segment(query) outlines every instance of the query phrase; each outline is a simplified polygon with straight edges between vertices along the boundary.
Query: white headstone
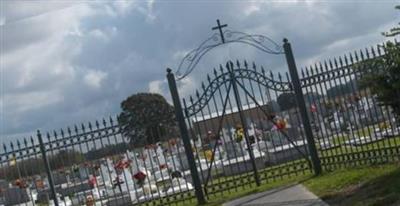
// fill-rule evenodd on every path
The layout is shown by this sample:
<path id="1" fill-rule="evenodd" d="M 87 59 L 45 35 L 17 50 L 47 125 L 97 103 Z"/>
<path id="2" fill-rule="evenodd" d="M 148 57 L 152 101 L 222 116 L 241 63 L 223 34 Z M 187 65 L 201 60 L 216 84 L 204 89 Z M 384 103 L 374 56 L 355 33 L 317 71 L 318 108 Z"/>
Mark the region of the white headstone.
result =
<path id="1" fill-rule="evenodd" d="M 158 165 L 161 165 L 166 164 L 166 159 L 165 159 L 163 150 L 161 146 L 158 146 L 156 150 L 156 153 L 155 158 L 157 158 Z"/>

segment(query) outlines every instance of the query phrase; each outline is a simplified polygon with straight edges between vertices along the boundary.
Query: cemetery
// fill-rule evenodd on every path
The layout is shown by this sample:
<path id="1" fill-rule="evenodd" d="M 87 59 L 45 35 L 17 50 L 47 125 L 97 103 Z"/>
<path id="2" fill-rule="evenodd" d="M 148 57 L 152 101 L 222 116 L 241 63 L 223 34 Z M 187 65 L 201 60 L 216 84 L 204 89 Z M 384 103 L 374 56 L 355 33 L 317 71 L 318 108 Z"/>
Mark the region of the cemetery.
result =
<path id="1" fill-rule="evenodd" d="M 400 159 L 400 109 L 398 85 L 400 43 L 395 39 L 362 50 L 331 58 L 315 60 L 314 57 L 324 57 L 320 52 L 344 43 L 338 40 L 325 45 L 311 58 L 304 46 L 316 44 L 319 38 L 296 44 L 300 51 L 292 50 L 292 41 L 280 36 L 283 41 L 275 41 L 275 30 L 273 38 L 262 34 L 252 34 L 234 30 L 233 26 L 216 19 L 216 24 L 208 29 L 213 32 L 191 51 L 186 45 L 174 45 L 164 50 L 148 46 L 162 38 L 154 36 L 157 32 L 152 31 L 150 36 L 156 41 L 143 41 L 151 57 L 140 56 L 107 62 L 97 57 L 94 66 L 58 63 L 54 72 L 47 72 L 55 76 L 62 74 L 72 79 L 67 94 L 44 94 L 39 98 L 23 97 L 34 102 L 57 102 L 78 122 L 60 130 L 52 130 L 45 126 L 63 122 L 56 114 L 42 114 L 50 119 L 32 134 L 2 144 L 0 150 L 0 206 L 76 206 L 175 205 L 204 205 L 210 200 L 232 194 L 243 194 L 250 189 L 257 191 L 265 184 L 303 177 L 314 178 L 338 168 L 346 168 L 356 165 L 398 163 Z M 108 56 L 130 53 L 137 54 L 135 50 L 116 52 L 105 46 L 113 37 L 136 36 L 141 29 L 125 30 L 115 26 L 105 30 L 81 29 L 77 20 L 75 30 L 61 33 L 71 39 L 78 38 L 102 39 L 104 46 L 95 41 L 90 43 L 104 49 Z M 170 63 L 180 59 L 176 66 L 167 68 L 161 80 L 158 76 L 159 71 L 145 77 L 140 72 L 117 74 L 118 67 L 159 67 L 160 58 Z M 146 6 L 136 8 L 139 14 L 148 12 L 146 19 L 149 28 L 160 21 L 155 14 L 151 14 L 153 1 Z M 114 116 L 93 122 L 81 123 L 101 110 L 97 104 L 113 112 Z M 108 5 L 103 13 L 118 18 L 124 15 L 126 5 Z M 14 90 L 20 92 L 27 81 L 46 82 L 48 77 L 31 79 L 32 73 L 44 73 L 32 69 Z M 173 24 L 165 24 L 163 29 L 195 36 L 198 31 L 191 33 Z M 62 104 L 71 92 L 75 103 L 67 106 Z M 297 67 L 296 60 L 303 62 L 320 61 L 305 67 Z M 295 42 L 300 39 L 297 31 L 286 35 Z M 257 58 L 248 57 L 246 48 L 255 49 Z M 390 37 L 400 34 L 397 27 L 383 36 Z M 15 118 L 10 132 L 21 128 L 16 123 L 22 118 Z M 147 58 L 152 60 L 150 64 L 132 65 Z M 20 108 L 16 114 L 36 107 L 28 105 Z M 116 47 L 133 47 L 122 40 Z M 57 114 L 57 107 L 40 106 Z M 107 101 L 111 98 L 123 98 L 118 109 L 117 100 Z M 253 5 L 246 16 L 260 9 Z M 234 44 L 241 46 L 236 49 L 223 50 Z M 97 67 L 109 67 L 109 71 L 95 70 Z M 158 53 L 169 53 L 168 57 L 157 57 Z M 77 54 L 86 48 L 77 45 Z M 80 60 L 71 53 L 71 62 Z M 34 121 L 20 125 L 39 125 Z M 85 96 L 96 94 L 89 102 Z M 58 80 L 57 88 L 67 80 Z M 90 104 L 93 108 L 76 108 Z M 143 83 L 144 78 L 146 84 L 136 86 L 136 81 Z M 7 24 L 2 15 L 1 26 Z M 148 87 L 148 91 L 136 91 Z M 48 87 L 33 85 L 32 88 Z M 111 82 L 117 84 L 102 86 Z"/>
<path id="2" fill-rule="evenodd" d="M 53 179 L 59 205 L 82 205 L 92 200 L 95 205 L 123 205 L 127 203 L 136 203 L 145 202 L 176 194 L 194 190 L 187 159 L 181 141 L 177 141 L 175 145 L 167 145 L 162 142 L 134 151 L 126 151 L 118 155 L 100 159 L 88 164 L 74 165 L 70 168 L 65 168 L 61 171 L 53 172 Z M 307 141 L 298 137 L 292 144 L 284 138 L 277 128 L 273 128 L 269 131 L 256 131 L 253 125 L 246 132 L 257 137 L 251 145 L 255 160 L 257 169 L 261 170 L 271 165 L 277 165 L 304 158 L 301 153 L 307 153 Z M 223 139 L 217 147 L 212 168 L 211 178 L 217 178 L 223 176 L 234 176 L 252 171 L 252 165 L 245 141 L 237 141 L 238 132 L 233 129 L 224 131 Z M 32 202 L 54 204 L 49 198 L 51 194 L 48 185 L 48 179 L 38 176 L 35 183 L 31 182 L 25 182 L 25 187 L 10 186 L 8 182 L 4 180 L 0 181 L 2 195 L 0 200 L 5 204 L 24 204 Z M 398 136 L 400 128 L 375 129 L 371 136 L 357 136 L 353 133 L 360 133 L 350 130 L 350 134 L 355 137 L 335 146 L 344 146 L 357 147 Z M 211 159 L 201 143 L 192 141 L 192 146 L 196 148 L 198 154 L 203 153 L 196 160 L 197 169 L 201 177 L 201 182 L 205 182 Z M 328 139 L 321 139 L 319 144 L 324 151 L 334 148 Z M 297 131 L 290 131 L 295 125 L 288 124 L 285 129 L 288 134 L 302 134 Z M 300 128 L 300 124 L 295 127 Z M 233 136 L 228 137 L 229 133 Z"/>
<path id="3" fill-rule="evenodd" d="M 51 184 L 48 177 L 44 173 L 11 181 L 7 180 L 0 180 L 0 203 L 6 205 L 33 205 L 37 204 L 60 205 L 117 205 L 136 204 L 162 200 L 167 197 L 179 195 L 195 191 L 195 181 L 192 175 L 191 167 L 192 163 L 187 155 L 184 141 L 180 138 L 174 138 L 162 141 L 140 147 L 117 151 L 98 158 L 93 158 L 94 148 L 87 150 L 91 155 L 91 160 L 77 163 L 52 171 Z M 200 184 L 213 184 L 227 177 L 235 177 L 256 171 L 263 171 L 268 168 L 307 159 L 309 155 L 309 142 L 305 137 L 304 124 L 299 119 L 298 107 L 283 111 L 277 108 L 270 110 L 270 105 L 263 105 L 259 102 L 225 111 L 221 110 L 205 115 L 191 117 L 187 125 L 192 127 L 189 144 L 194 156 L 194 161 L 198 175 Z M 381 112 L 373 114 L 368 107 L 358 111 L 352 108 L 365 104 L 360 102 L 369 101 L 368 106 L 374 105 L 374 100 L 361 99 L 347 105 L 347 110 L 331 110 L 332 118 L 327 118 L 328 113 L 319 114 L 324 104 L 309 104 L 316 105 L 311 112 L 316 129 L 311 130 L 315 136 L 315 142 L 321 155 L 339 152 L 343 154 L 350 153 L 357 148 L 363 148 L 369 145 L 389 140 L 398 146 L 400 127 L 396 125 L 396 118 L 389 119 L 385 118 L 386 109 L 375 105 L 373 109 Z M 104 123 L 104 128 L 99 127 L 99 131 L 109 131 L 112 136 L 112 131 L 116 131 L 111 119 L 110 124 Z M 23 165 L 11 159 L 8 163 L 9 167 Z M 109 142 L 110 135 L 98 136 Z M 79 130 L 75 128 L 76 136 L 72 138 L 80 137 Z M 271 118 L 265 115 L 266 109 L 271 113 Z M 75 146 L 71 144 L 64 145 L 76 150 Z M 56 202 L 52 195 L 53 188 L 56 194 Z M 240 123 L 244 119 L 244 125 Z M 20 166 L 16 169 L 21 170 Z"/>

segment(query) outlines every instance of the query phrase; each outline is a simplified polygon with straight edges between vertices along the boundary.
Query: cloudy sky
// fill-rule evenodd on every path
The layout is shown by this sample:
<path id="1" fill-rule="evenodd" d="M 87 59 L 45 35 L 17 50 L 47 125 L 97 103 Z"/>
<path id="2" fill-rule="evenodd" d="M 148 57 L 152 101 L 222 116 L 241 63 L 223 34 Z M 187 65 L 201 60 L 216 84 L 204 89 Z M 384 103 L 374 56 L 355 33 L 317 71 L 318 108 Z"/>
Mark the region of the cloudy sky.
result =
<path id="1" fill-rule="evenodd" d="M 260 34 L 270 37 L 280 44 L 284 36 L 292 42 L 298 68 L 329 57 L 336 56 L 379 43 L 386 40 L 379 34 L 399 22 L 399 13 L 393 8 L 399 1 L 376 0 L 360 1 L 351 0 L 327 1 L 216 1 L 209 0 L 193 1 L 180 0 L 120 1 L 78 1 L 49 0 L 43 1 L 1 0 L 1 12 L 0 19 L 1 39 L 0 142 L 28 135 L 37 129 L 48 130 L 57 129 L 118 114 L 120 110 L 120 102 L 128 96 L 137 92 L 158 92 L 170 99 L 164 74 L 167 67 L 176 70 L 183 56 L 213 34 L 210 28 L 216 25 L 215 19 L 221 19 L 232 30 L 241 31 L 251 34 Z M 286 70 L 285 65 L 276 63 L 280 57 L 268 55 L 248 46 L 231 44 L 211 51 L 205 56 L 190 76 L 180 83 L 182 96 L 192 93 L 206 73 L 219 64 L 237 58 L 256 62 L 275 72 Z"/>

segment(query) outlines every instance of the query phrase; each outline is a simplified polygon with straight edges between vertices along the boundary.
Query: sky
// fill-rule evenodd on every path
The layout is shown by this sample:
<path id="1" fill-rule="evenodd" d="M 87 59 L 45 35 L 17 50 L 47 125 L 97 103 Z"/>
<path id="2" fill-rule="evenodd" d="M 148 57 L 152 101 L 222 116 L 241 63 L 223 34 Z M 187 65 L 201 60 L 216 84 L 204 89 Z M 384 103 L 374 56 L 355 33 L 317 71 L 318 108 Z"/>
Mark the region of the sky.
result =
<path id="1" fill-rule="evenodd" d="M 400 1 L 376 0 L 357 1 L 353 0 L 321 1 L 215 1 L 211 0 L 191 1 L 186 0 L 112 1 L 99 0 L 85 1 L 76 0 L 72 1 L 54 0 L 39 1 L 15 0 L 1 0 L 0 29 L 0 143 L 34 134 L 37 129 L 46 131 L 116 116 L 120 111 L 120 103 L 129 96 L 138 92 L 152 92 L 159 93 L 171 100 L 165 75 L 167 67 L 176 71 L 183 57 L 216 32 L 210 29 L 216 25 L 216 18 L 229 25 L 228 29 L 247 33 L 265 35 L 281 45 L 283 38 L 288 38 L 291 43 L 298 67 L 301 68 L 332 57 L 338 56 L 383 42 L 385 38 L 380 34 L 399 23 L 399 13 L 394 8 Z M 212 50 L 203 57 L 192 73 L 178 84 L 181 97 L 191 95 L 213 68 L 232 59 L 252 61 L 274 72 L 286 72 L 287 68 L 281 56 L 267 54 L 247 45 L 237 44 L 227 44 Z"/>

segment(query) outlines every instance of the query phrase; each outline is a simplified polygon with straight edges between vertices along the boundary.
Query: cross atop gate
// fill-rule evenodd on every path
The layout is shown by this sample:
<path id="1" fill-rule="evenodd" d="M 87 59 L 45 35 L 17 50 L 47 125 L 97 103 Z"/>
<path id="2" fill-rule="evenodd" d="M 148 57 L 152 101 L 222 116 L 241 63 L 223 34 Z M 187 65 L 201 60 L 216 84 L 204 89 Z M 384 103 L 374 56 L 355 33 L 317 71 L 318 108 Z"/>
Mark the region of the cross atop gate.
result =
<path id="1" fill-rule="evenodd" d="M 222 31 L 222 28 L 229 26 L 226 24 L 221 25 L 219 19 L 217 19 L 217 26 L 212 28 L 212 30 L 217 30 L 217 29 L 219 30 L 222 42 L 223 43 L 225 43 L 224 35 Z"/>

